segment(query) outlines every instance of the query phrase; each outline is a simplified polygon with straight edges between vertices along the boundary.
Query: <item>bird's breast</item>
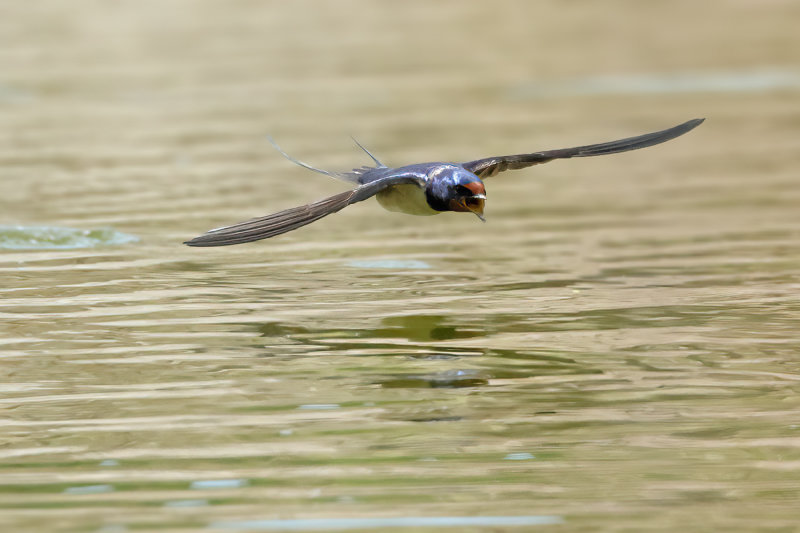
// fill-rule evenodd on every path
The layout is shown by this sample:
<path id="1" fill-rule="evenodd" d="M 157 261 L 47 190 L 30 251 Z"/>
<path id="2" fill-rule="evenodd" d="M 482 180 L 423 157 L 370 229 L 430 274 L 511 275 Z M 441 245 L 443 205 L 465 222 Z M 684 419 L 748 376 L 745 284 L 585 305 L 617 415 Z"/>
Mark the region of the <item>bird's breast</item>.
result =
<path id="1" fill-rule="evenodd" d="M 426 198 L 424 189 L 414 184 L 403 184 L 388 187 L 377 194 L 376 197 L 381 206 L 387 210 L 396 212 L 400 212 L 408 214 L 426 216 L 438 214 L 439 212 L 431 208 L 428 203 Z"/>

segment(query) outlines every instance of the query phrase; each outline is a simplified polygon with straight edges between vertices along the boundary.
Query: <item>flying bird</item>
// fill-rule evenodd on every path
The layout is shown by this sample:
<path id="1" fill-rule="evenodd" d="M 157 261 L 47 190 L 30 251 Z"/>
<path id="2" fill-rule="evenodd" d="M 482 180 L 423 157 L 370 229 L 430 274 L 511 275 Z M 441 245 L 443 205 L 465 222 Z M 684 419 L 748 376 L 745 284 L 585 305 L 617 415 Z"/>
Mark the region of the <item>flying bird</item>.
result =
<path id="1" fill-rule="evenodd" d="M 640 149 L 662 143 L 687 133 L 702 123 L 705 119 L 693 119 L 679 125 L 660 131 L 604 143 L 523 154 L 490 157 L 461 163 L 443 162 L 419 163 L 395 168 L 387 167 L 357 141 L 352 139 L 374 162 L 376 166 L 364 166 L 348 172 L 333 172 L 315 168 L 288 155 L 270 138 L 270 142 L 287 159 L 307 169 L 355 184 L 352 189 L 309 204 L 212 230 L 186 242 L 188 246 L 205 247 L 234 245 L 264 239 L 288 232 L 313 222 L 353 204 L 374 197 L 387 210 L 416 215 L 432 215 L 447 211 L 471 212 L 482 220 L 486 196 L 483 180 L 504 171 L 520 169 L 558 159 L 604 155 Z"/>

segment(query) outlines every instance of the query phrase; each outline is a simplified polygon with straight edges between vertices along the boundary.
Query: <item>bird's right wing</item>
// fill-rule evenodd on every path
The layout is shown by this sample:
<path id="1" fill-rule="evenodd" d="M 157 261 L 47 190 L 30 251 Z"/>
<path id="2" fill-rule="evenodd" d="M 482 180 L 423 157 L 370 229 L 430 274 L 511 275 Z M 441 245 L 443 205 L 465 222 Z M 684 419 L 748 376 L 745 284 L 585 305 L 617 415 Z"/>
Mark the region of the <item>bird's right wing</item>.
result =
<path id="1" fill-rule="evenodd" d="M 705 119 L 694 119 L 670 128 L 655 132 L 604 143 L 523 154 L 491 157 L 467 162 L 462 164 L 463 168 L 477 175 L 482 179 L 493 176 L 500 172 L 524 168 L 558 159 L 604 155 L 640 149 L 662 143 L 682 135 L 693 129 L 702 123 Z"/>
<path id="2" fill-rule="evenodd" d="M 288 232 L 313 222 L 338 211 L 349 205 L 368 199 L 387 187 L 400 184 L 412 183 L 425 187 L 424 177 L 414 174 L 397 174 L 387 176 L 371 182 L 313 203 L 289 209 L 265 216 L 212 230 L 183 243 L 190 246 L 205 247 L 224 246 L 249 242 L 268 238 Z"/>

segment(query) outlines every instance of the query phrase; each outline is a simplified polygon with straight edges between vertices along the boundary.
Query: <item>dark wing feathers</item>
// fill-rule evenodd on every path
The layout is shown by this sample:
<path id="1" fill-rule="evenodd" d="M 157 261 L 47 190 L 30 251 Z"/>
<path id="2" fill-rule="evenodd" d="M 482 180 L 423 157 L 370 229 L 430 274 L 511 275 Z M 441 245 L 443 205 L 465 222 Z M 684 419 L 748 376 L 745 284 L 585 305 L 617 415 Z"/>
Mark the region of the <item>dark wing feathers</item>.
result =
<path id="1" fill-rule="evenodd" d="M 417 175 L 391 175 L 313 203 L 285 210 L 269 215 L 211 230 L 206 233 L 183 243 L 190 246 L 201 247 L 223 246 L 244 243 L 272 237 L 301 227 L 340 210 L 349 205 L 368 199 L 388 186 L 404 183 L 415 183 L 423 185 Z"/>
<path id="2" fill-rule="evenodd" d="M 693 129 L 702 123 L 705 119 L 693 119 L 682 124 L 660 131 L 604 143 L 561 149 L 514 155 L 490 157 L 461 164 L 466 169 L 483 178 L 490 177 L 506 170 L 513 170 L 523 168 L 557 159 L 603 155 L 635 150 L 659 144 L 682 135 Z"/>
<path id="3" fill-rule="evenodd" d="M 263 239 L 293 230 L 317 220 L 327 215 L 338 211 L 349 205 L 355 191 L 351 190 L 324 199 L 314 203 L 289 209 L 229 226 L 211 230 L 204 234 L 185 242 L 189 246 L 203 247 L 222 246 L 237 244 Z"/>
<path id="4" fill-rule="evenodd" d="M 206 247 L 221 246 L 244 243 L 272 237 L 301 227 L 340 210 L 349 205 L 370 198 L 387 187 L 405 183 L 412 183 L 425 187 L 425 177 L 419 174 L 390 174 L 360 186 L 316 202 L 232 225 L 212 230 L 184 243 L 190 246 Z M 491 157 L 465 163 L 461 166 L 482 178 L 492 176 L 505 170 L 518 169 L 562 158 L 585 157 L 623 152 L 648 147 L 670 140 L 686 133 L 702 123 L 704 119 L 695 119 L 665 130 L 605 143 L 525 154 Z M 370 170 L 382 170 L 386 167 L 362 167 L 347 173 L 338 174 L 320 170 L 292 158 L 279 149 L 289 159 L 307 168 L 343 179 L 359 182 Z"/>

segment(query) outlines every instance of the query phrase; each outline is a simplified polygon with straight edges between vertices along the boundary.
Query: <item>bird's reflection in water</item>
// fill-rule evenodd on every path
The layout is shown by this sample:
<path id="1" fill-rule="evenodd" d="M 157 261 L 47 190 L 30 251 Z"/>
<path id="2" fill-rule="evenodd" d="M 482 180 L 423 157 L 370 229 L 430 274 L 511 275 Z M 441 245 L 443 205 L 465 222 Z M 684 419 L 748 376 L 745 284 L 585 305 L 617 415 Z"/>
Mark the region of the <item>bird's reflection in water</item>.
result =
<path id="1" fill-rule="evenodd" d="M 480 339 L 496 332 L 498 328 L 489 321 L 483 324 L 458 324 L 448 317 L 440 315 L 406 315 L 381 319 L 377 327 L 357 329 L 312 329 L 304 326 L 275 322 L 263 324 L 259 328 L 262 337 L 270 340 L 265 344 L 271 348 L 266 357 L 282 357 L 289 352 L 291 357 L 311 356 L 316 357 L 346 356 L 351 357 L 383 357 L 400 356 L 421 361 L 429 361 L 436 367 L 429 372 L 425 367 L 415 366 L 412 371 L 394 372 L 390 370 L 373 377 L 372 382 L 386 388 L 453 388 L 486 386 L 491 379 L 509 379 L 529 377 L 537 375 L 594 374 L 603 371 L 581 364 L 567 356 L 533 348 L 524 350 L 493 348 L 482 345 L 462 345 L 460 341 Z M 295 350 L 280 350 L 282 356 L 273 348 L 289 343 Z M 453 361 L 448 366 L 440 361 Z M 516 362 L 510 366 L 509 360 Z"/>

